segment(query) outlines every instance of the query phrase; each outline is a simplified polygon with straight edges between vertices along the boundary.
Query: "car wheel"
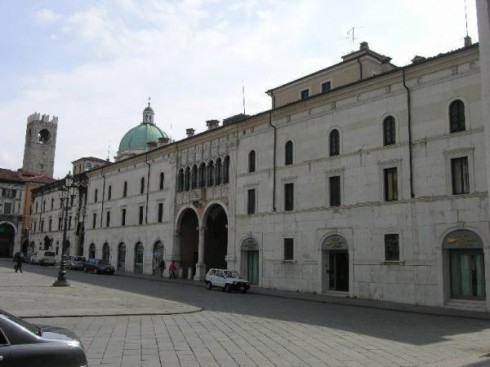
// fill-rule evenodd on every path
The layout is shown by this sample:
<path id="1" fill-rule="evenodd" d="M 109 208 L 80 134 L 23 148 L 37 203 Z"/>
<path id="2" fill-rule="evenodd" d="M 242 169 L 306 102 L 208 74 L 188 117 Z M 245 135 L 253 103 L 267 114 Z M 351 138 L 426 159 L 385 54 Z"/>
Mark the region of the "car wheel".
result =
<path id="1" fill-rule="evenodd" d="M 229 284 L 225 284 L 224 291 L 226 292 L 230 292 L 231 290 L 231 289 Z"/>
<path id="2" fill-rule="evenodd" d="M 212 287 L 212 283 L 208 281 L 207 283 L 206 281 L 206 288 L 209 290 L 211 290 L 213 286 Z"/>
<path id="3" fill-rule="evenodd" d="M 248 289 L 245 288 L 241 289 L 242 294 L 243 293 L 246 293 L 248 291 L 246 290 Z"/>

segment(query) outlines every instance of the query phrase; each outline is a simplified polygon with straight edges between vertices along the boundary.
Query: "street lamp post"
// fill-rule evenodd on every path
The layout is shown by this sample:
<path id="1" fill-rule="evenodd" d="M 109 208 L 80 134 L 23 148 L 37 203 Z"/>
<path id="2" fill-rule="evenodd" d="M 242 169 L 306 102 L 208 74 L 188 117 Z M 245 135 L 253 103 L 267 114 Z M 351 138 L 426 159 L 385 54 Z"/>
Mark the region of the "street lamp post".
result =
<path id="1" fill-rule="evenodd" d="M 61 258 L 59 270 L 57 280 L 53 284 L 53 286 L 61 287 L 64 286 L 70 286 L 66 278 L 65 263 L 64 259 L 65 255 L 65 249 L 67 238 L 67 225 L 68 211 L 70 207 L 70 190 L 73 186 L 73 177 L 69 171 L 64 180 L 64 186 L 63 190 L 67 195 L 62 199 L 63 207 L 63 234 L 61 250 Z"/>

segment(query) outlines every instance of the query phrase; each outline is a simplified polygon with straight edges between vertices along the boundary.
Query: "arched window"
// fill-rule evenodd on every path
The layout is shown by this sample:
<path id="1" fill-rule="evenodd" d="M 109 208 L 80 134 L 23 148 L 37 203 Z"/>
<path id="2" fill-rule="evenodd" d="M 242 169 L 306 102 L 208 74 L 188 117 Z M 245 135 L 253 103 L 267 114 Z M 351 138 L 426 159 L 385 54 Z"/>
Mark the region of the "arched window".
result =
<path id="1" fill-rule="evenodd" d="M 144 193 L 145 179 L 143 176 L 140 181 L 140 193 L 142 194 Z"/>
<path id="2" fill-rule="evenodd" d="M 123 197 L 126 197 L 127 195 L 127 181 L 125 181 L 123 187 Z"/>
<path id="3" fill-rule="evenodd" d="M 293 142 L 291 141 L 287 141 L 285 145 L 285 165 L 289 165 L 293 164 Z"/>
<path id="4" fill-rule="evenodd" d="M 224 158 L 223 169 L 223 182 L 224 184 L 228 184 L 229 180 L 229 156 L 227 156 Z"/>
<path id="5" fill-rule="evenodd" d="M 103 262 L 108 263 L 110 263 L 110 247 L 108 243 L 104 243 L 103 247 L 102 258 Z"/>
<path id="6" fill-rule="evenodd" d="M 207 186 L 210 187 L 214 185 L 214 163 L 215 162 L 211 161 L 208 163 L 207 170 Z"/>
<path id="7" fill-rule="evenodd" d="M 181 168 L 178 173 L 177 191 L 180 192 L 182 192 L 184 188 L 184 172 L 183 168 Z"/>
<path id="8" fill-rule="evenodd" d="M 254 150 L 252 150 L 249 152 L 248 159 L 248 172 L 255 172 L 256 168 L 256 154 Z"/>
<path id="9" fill-rule="evenodd" d="M 393 116 L 387 116 L 383 121 L 383 143 L 386 147 L 386 145 L 391 145 L 396 143 L 396 141 L 395 120 Z"/>
<path id="10" fill-rule="evenodd" d="M 193 165 L 192 169 L 191 178 L 191 188 L 193 189 L 197 188 L 198 176 L 198 174 L 197 165 Z"/>
<path id="11" fill-rule="evenodd" d="M 186 167 L 185 174 L 185 185 L 184 189 L 187 191 L 191 190 L 190 189 L 190 167 Z"/>
<path id="12" fill-rule="evenodd" d="M 216 161 L 216 178 L 215 183 L 216 185 L 220 185 L 222 180 L 222 162 L 220 158 L 219 157 Z"/>
<path id="13" fill-rule="evenodd" d="M 199 178 L 199 186 L 200 188 L 204 188 L 205 186 L 205 177 L 206 167 L 204 162 L 200 165 L 198 174 Z"/>
<path id="14" fill-rule="evenodd" d="M 340 154 L 340 144 L 339 131 L 335 129 L 330 132 L 329 139 L 329 148 L 330 156 L 335 156 Z"/>
<path id="15" fill-rule="evenodd" d="M 464 103 L 460 100 L 456 100 L 451 103 L 449 107 L 450 127 L 450 132 L 452 133 L 466 130 L 465 121 L 465 108 Z"/>

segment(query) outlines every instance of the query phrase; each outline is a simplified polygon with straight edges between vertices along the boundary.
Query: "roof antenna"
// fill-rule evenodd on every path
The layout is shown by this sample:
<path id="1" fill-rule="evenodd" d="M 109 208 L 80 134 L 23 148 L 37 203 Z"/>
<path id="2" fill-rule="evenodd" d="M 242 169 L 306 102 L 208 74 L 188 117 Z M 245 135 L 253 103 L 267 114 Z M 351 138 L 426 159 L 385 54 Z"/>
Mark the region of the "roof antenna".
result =
<path id="1" fill-rule="evenodd" d="M 355 27 L 351 27 L 353 28 L 349 29 L 346 35 L 346 39 L 350 39 L 352 40 L 352 44 L 354 44 L 356 38 L 355 37 Z"/>
<path id="2" fill-rule="evenodd" d="M 472 45 L 472 41 L 470 36 L 469 35 L 468 30 L 468 26 L 467 7 L 467 2 L 468 1 L 464 0 L 465 10 L 465 21 L 466 31 L 466 35 L 464 39 L 464 47 L 467 47 Z"/>
<path id="3" fill-rule="evenodd" d="M 108 145 L 107 157 L 106 161 L 109 162 L 110 162 L 110 141 Z"/>
<path id="4" fill-rule="evenodd" d="M 244 82 L 242 79 L 242 98 L 243 110 L 243 114 L 246 114 L 245 105 L 245 91 Z"/>
<path id="5" fill-rule="evenodd" d="M 148 97 L 148 105 L 150 108 L 151 97 Z"/>

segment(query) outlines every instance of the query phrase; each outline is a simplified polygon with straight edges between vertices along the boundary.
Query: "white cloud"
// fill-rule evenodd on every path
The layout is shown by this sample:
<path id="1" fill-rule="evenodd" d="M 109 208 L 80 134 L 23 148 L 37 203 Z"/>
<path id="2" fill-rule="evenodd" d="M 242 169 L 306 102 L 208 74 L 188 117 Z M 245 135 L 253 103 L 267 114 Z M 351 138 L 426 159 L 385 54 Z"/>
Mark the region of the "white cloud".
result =
<path id="1" fill-rule="evenodd" d="M 34 20 L 40 23 L 51 23 L 55 22 L 60 19 L 60 15 L 59 15 L 52 10 L 48 9 L 41 9 L 37 11 L 33 14 L 33 16 Z"/>

